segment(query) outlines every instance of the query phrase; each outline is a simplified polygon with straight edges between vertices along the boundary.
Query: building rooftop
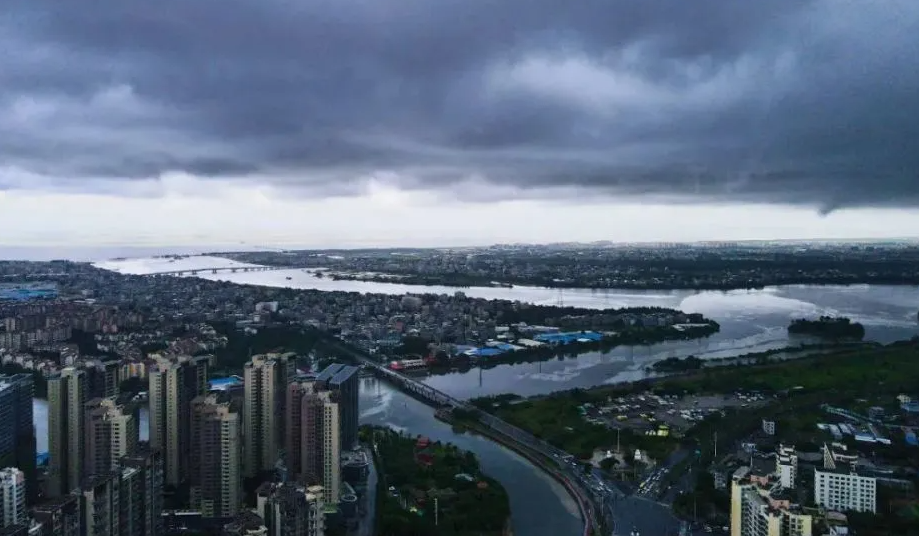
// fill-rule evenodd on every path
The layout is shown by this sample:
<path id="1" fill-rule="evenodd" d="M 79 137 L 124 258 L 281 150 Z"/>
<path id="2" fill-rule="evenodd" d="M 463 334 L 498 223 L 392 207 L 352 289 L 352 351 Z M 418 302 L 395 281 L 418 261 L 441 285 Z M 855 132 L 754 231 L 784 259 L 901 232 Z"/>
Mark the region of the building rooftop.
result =
<path id="1" fill-rule="evenodd" d="M 258 531 L 265 527 L 264 520 L 258 515 L 253 512 L 244 510 L 223 527 L 226 534 L 243 535 Z"/>
<path id="2" fill-rule="evenodd" d="M 751 461 L 752 463 L 749 468 L 749 474 L 757 476 L 765 476 L 772 475 L 776 470 L 774 458 L 768 458 L 754 457 Z"/>
<path id="3" fill-rule="evenodd" d="M 39 504 L 34 507 L 34 511 L 37 513 L 46 513 L 51 512 L 59 508 L 73 504 L 78 504 L 79 500 L 79 497 L 72 495 L 61 495 L 63 496 L 48 499 Z"/>
<path id="4" fill-rule="evenodd" d="M 841 475 L 853 475 L 865 477 L 871 477 L 873 476 L 867 468 L 856 463 L 841 463 L 833 467 L 818 467 L 814 470 L 819 473 L 829 473 Z"/>
<path id="5" fill-rule="evenodd" d="M 344 366 L 331 378 L 330 383 L 337 384 L 341 383 L 348 380 L 352 376 L 359 373 L 359 368 L 352 366 L 348 366 Z"/>
<path id="6" fill-rule="evenodd" d="M 333 378 L 337 373 L 343 369 L 346 365 L 339 363 L 333 363 L 328 366 L 322 371 L 319 374 L 316 379 L 322 382 L 327 382 Z"/>

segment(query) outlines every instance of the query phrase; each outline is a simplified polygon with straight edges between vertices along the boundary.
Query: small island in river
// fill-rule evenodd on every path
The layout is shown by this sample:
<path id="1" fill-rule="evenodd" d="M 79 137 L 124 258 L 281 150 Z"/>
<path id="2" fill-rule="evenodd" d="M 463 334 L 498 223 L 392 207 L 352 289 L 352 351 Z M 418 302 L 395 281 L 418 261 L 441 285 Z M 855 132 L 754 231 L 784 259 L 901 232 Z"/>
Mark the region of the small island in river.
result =
<path id="1" fill-rule="evenodd" d="M 862 340 L 866 334 L 863 325 L 857 322 L 852 322 L 849 318 L 843 317 L 839 317 L 821 316 L 818 320 L 797 319 L 792 321 L 788 328 L 788 333 L 793 334 L 810 335 L 828 339 L 843 339 Z"/>
<path id="2" fill-rule="evenodd" d="M 671 357 L 654 363 L 651 368 L 655 372 L 682 372 L 700 370 L 704 364 L 704 360 L 691 355 L 685 358 Z"/>
<path id="3" fill-rule="evenodd" d="M 361 436 L 373 446 L 379 477 L 377 495 L 377 535 L 382 536 L 480 536 L 504 536 L 509 534 L 510 509 L 508 496 L 501 484 L 483 473 L 475 455 L 448 443 L 443 443 L 420 436 L 412 436 L 384 427 L 365 427 L 361 429 Z"/>

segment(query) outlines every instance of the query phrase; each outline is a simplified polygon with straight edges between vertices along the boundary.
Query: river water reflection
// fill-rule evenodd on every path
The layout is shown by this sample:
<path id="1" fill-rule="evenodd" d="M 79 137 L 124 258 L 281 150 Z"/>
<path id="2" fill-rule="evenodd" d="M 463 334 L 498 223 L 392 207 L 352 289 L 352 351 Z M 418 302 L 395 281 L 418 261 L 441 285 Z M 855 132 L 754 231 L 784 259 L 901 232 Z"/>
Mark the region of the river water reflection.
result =
<path id="1" fill-rule="evenodd" d="M 395 294 L 432 292 L 437 293 L 463 292 L 469 296 L 490 299 L 507 299 L 547 305 L 560 304 L 592 308 L 614 308 L 634 306 L 660 306 L 701 313 L 719 322 L 722 331 L 706 339 L 672 342 L 646 346 L 617 348 L 607 354 L 588 353 L 572 358 L 536 363 L 501 365 L 486 369 L 428 377 L 425 382 L 454 396 L 465 398 L 508 392 L 532 395 L 573 388 L 640 379 L 646 366 L 660 359 L 693 355 L 702 358 L 716 358 L 763 351 L 799 344 L 802 340 L 788 335 L 786 329 L 791 319 L 824 315 L 845 316 L 866 326 L 866 339 L 887 343 L 919 335 L 919 287 L 858 285 L 841 286 L 791 285 L 754 290 L 712 291 L 681 290 L 657 291 L 568 289 L 563 290 L 528 287 L 505 288 L 424 286 L 352 281 L 334 281 L 328 278 L 317 278 L 310 272 L 301 269 L 269 272 L 205 274 L 201 277 L 248 284 L 321 290 Z"/>
<path id="2" fill-rule="evenodd" d="M 36 431 L 36 451 L 40 453 L 48 451 L 48 404 L 47 400 L 41 399 L 33 399 L 33 421 Z M 139 436 L 142 441 L 148 440 L 149 436 L 149 414 L 147 406 L 142 406 L 139 410 Z"/>
<path id="3" fill-rule="evenodd" d="M 498 365 L 494 368 L 427 377 L 426 383 L 460 398 L 466 398 L 509 392 L 525 395 L 532 395 L 567 389 L 641 379 L 647 366 L 661 359 L 693 355 L 704 359 L 720 358 L 781 348 L 812 340 L 788 335 L 786 328 L 791 319 L 823 315 L 846 316 L 865 325 L 867 339 L 887 343 L 919 335 L 916 313 L 919 302 L 919 290 L 913 287 L 861 286 L 840 287 L 788 286 L 749 291 L 651 293 L 644 304 L 672 307 L 688 312 L 700 312 L 720 323 L 722 331 L 706 339 L 670 342 L 646 346 L 618 347 L 606 354 L 591 352 L 572 358 L 535 363 Z M 575 294 L 585 303 L 597 304 L 598 300 L 588 301 L 581 292 Z M 609 300 L 618 301 L 622 294 L 617 294 Z"/>
<path id="4" fill-rule="evenodd" d="M 464 398 L 507 392 L 529 395 L 642 378 L 644 367 L 659 359 L 692 355 L 704 358 L 725 357 L 783 347 L 802 342 L 787 335 L 786 328 L 792 318 L 837 314 L 865 324 L 868 339 L 886 343 L 919 335 L 916 314 L 919 303 L 919 288 L 894 286 L 787 286 L 748 291 L 670 291 L 564 290 L 518 287 L 512 289 L 427 287 L 320 279 L 302 270 L 226 274 L 206 274 L 202 277 L 252 285 L 398 294 L 430 292 L 443 293 L 464 292 L 470 296 L 492 299 L 509 299 L 541 304 L 558 304 L 595 308 L 608 308 L 646 305 L 678 308 L 687 312 L 699 312 L 720 322 L 721 332 L 704 340 L 675 342 L 639 347 L 619 347 L 607 354 L 589 353 L 561 360 L 519 364 L 427 377 L 424 381 L 455 396 Z M 518 456 L 481 437 L 454 433 L 450 427 L 433 418 L 433 410 L 371 378 L 361 379 L 361 422 L 379 424 L 453 443 L 478 455 L 484 470 L 504 484 L 510 494 L 514 531 L 517 536 L 578 535 L 581 525 L 571 500 L 561 487 Z M 34 401 L 38 451 L 47 451 L 47 407 L 45 401 Z M 147 437 L 146 410 L 142 412 L 141 436 Z M 216 267 L 212 260 L 195 259 Z M 172 269 L 192 268 L 178 265 Z"/>
<path id="5" fill-rule="evenodd" d="M 789 285 L 755 290 L 715 291 L 680 290 L 662 291 L 567 289 L 563 290 L 520 286 L 512 288 L 426 286 L 354 281 L 335 281 L 327 277 L 319 278 L 311 270 L 281 270 L 263 272 L 201 273 L 199 277 L 245 284 L 318 290 L 389 294 L 462 292 L 471 297 L 514 300 L 545 305 L 559 304 L 592 308 L 616 308 L 634 306 L 660 306 L 701 313 L 721 323 L 721 331 L 707 339 L 674 342 L 638 347 L 619 347 L 607 354 L 587 353 L 574 358 L 527 364 L 499 365 L 488 369 L 428 377 L 424 381 L 454 396 L 465 398 L 507 392 L 529 395 L 540 394 L 577 387 L 587 387 L 642 378 L 646 365 L 661 359 L 694 355 L 701 358 L 718 358 L 782 348 L 803 342 L 788 335 L 786 329 L 791 319 L 824 315 L 845 316 L 865 325 L 868 339 L 886 343 L 918 335 L 919 286 L 844 286 Z M 233 260 L 201 256 L 178 259 L 137 259 L 99 263 L 101 267 L 128 273 L 149 273 L 158 271 L 232 266 Z"/>
<path id="6" fill-rule="evenodd" d="M 362 378 L 361 383 L 361 422 L 365 424 L 385 425 L 413 435 L 423 435 L 432 439 L 453 443 L 463 449 L 472 451 L 479 457 L 484 471 L 502 483 L 508 492 L 511 504 L 513 531 L 516 536 L 574 536 L 579 534 L 583 526 L 577 512 L 576 506 L 560 485 L 519 456 L 489 440 L 469 434 L 457 434 L 447 425 L 434 418 L 432 409 L 403 394 L 374 378 Z"/>

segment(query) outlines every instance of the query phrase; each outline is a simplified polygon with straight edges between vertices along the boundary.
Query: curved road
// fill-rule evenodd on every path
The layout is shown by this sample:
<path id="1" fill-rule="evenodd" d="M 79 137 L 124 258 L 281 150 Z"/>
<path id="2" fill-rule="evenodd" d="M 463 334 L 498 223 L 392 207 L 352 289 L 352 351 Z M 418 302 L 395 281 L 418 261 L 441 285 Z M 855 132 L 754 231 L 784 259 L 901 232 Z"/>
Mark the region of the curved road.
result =
<path id="1" fill-rule="evenodd" d="M 458 399 L 390 369 L 370 359 L 364 352 L 329 334 L 325 334 L 336 347 L 359 362 L 409 390 L 421 393 L 432 402 L 466 410 L 474 410 L 479 414 L 481 423 L 504 437 L 524 454 L 529 453 L 532 457 L 555 461 L 557 472 L 566 488 L 579 504 L 585 523 L 584 536 L 591 535 L 602 517 L 606 526 L 613 527 L 612 536 L 630 536 L 635 532 L 642 536 L 677 536 L 680 532 L 680 523 L 668 506 L 651 499 L 632 494 L 619 483 L 606 479 L 599 469 L 586 473 L 581 465 L 568 453 L 490 414 L 478 410 L 465 401 Z M 544 464 L 539 464 L 544 470 L 548 469 Z"/>

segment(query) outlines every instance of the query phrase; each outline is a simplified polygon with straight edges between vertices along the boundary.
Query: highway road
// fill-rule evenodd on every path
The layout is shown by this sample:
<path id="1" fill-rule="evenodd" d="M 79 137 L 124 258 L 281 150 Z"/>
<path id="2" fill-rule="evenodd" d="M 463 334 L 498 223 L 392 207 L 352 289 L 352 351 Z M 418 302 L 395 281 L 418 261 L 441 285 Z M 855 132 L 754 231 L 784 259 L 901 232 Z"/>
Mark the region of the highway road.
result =
<path id="1" fill-rule="evenodd" d="M 358 536 L 375 536 L 376 503 L 377 495 L 377 473 L 375 463 L 370 463 L 367 485 L 366 496 L 363 513 L 360 519 L 359 525 Z M 372 454 L 369 450 L 365 453 L 372 460 Z"/>
<path id="2" fill-rule="evenodd" d="M 611 536 L 678 536 L 680 532 L 680 523 L 667 505 L 645 496 L 630 494 L 626 485 L 607 479 L 600 470 L 586 472 L 581 464 L 570 454 L 488 413 L 480 412 L 480 420 L 482 424 L 503 435 L 529 451 L 555 462 L 562 476 L 572 484 L 577 493 L 579 501 L 584 503 L 587 511 L 585 534 L 589 533 L 598 519 L 604 518 L 606 524 L 613 527 Z M 420 382 L 388 369 L 364 356 L 360 351 L 339 339 L 332 339 L 338 342 L 339 349 L 346 351 L 353 357 L 393 379 L 395 383 L 415 384 Z M 458 400 L 443 393 L 435 392 L 436 402 L 457 408 L 472 409 L 467 402 Z M 663 480 L 664 473 L 679 462 L 687 454 L 677 453 L 666 461 L 662 469 L 657 475 L 658 481 Z"/>

